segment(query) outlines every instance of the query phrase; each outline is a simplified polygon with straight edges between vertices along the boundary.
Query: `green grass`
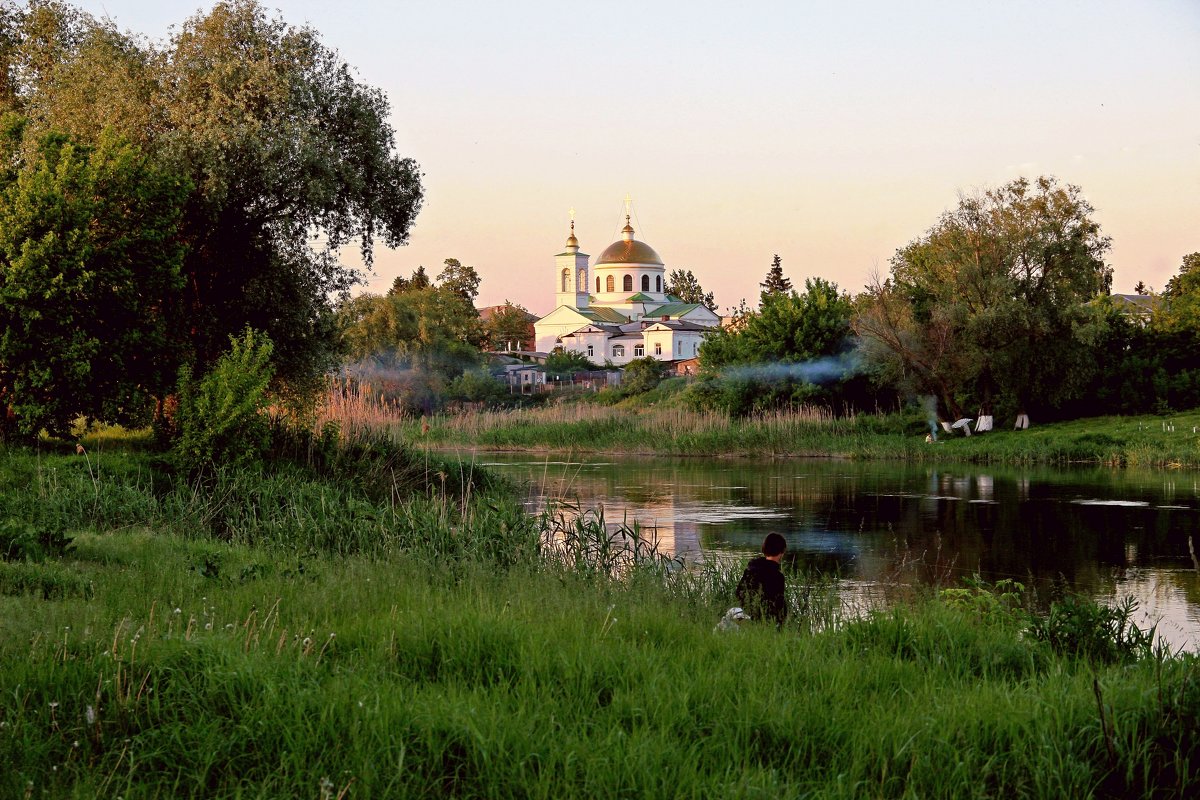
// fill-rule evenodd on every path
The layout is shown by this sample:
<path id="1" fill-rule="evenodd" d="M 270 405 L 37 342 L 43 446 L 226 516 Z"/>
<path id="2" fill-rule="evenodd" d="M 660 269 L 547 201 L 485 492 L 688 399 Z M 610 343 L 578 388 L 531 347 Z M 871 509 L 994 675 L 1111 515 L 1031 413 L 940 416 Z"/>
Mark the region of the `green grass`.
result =
<path id="1" fill-rule="evenodd" d="M 0 516 L 12 537 L 49 531 L 44 549 L 0 567 L 0 797 L 791 797 L 1185 797 L 1200 787 L 1195 729 L 1200 722 L 1200 667 L 1194 657 L 1156 654 L 1091 661 L 1075 648 L 1077 617 L 1058 621 L 1055 645 L 1026 634 L 1023 613 L 974 589 L 945 600 L 927 596 L 857 621 L 842 614 L 834 583 L 816 576 L 791 575 L 792 616 L 783 632 L 760 626 L 720 635 L 712 627 L 730 601 L 736 576 L 717 569 L 680 569 L 644 544 L 631 552 L 616 544 L 638 534 L 572 508 L 539 520 L 520 513 L 501 493 L 383 495 L 369 482 L 339 481 L 302 467 L 223 475 L 195 484 L 162 473 L 150 453 L 91 451 L 90 457 L 0 450 Z"/>
<path id="2" fill-rule="evenodd" d="M 475 412 L 416 420 L 395 420 L 386 427 L 405 439 L 433 447 L 472 447 L 501 450 L 644 453 L 661 455 L 782 457 L 825 456 L 865 459 L 899 459 L 913 461 L 1042 464 L 1093 463 L 1120 466 L 1200 467 L 1200 409 L 1166 416 L 1102 417 L 1035 426 L 1024 431 L 1000 430 L 969 437 L 941 433 L 937 444 L 925 443 L 929 423 L 914 414 L 863 414 L 839 418 L 818 409 L 800 409 L 734 419 L 715 412 L 691 412 L 677 406 L 633 405 L 603 406 L 579 403 L 533 409 Z"/>

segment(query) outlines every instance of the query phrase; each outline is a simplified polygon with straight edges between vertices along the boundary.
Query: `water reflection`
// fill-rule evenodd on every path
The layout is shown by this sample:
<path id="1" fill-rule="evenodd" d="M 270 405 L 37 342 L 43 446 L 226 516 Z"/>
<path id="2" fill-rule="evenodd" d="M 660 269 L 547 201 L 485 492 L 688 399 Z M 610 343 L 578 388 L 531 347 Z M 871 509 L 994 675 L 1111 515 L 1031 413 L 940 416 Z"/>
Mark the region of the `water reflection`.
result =
<path id="1" fill-rule="evenodd" d="M 1067 588 L 1109 601 L 1131 593 L 1170 644 L 1196 649 L 1200 638 L 1200 577 L 1189 553 L 1189 540 L 1200 537 L 1200 476 L 1189 473 L 1088 468 L 1063 470 L 957 466 L 950 468 L 903 464 L 808 460 L 753 462 L 738 460 L 615 458 L 594 462 L 540 460 L 483 453 L 475 458 L 528 483 L 528 505 L 538 507 L 548 498 L 571 498 L 586 507 L 603 507 L 608 521 L 630 521 L 655 530 L 661 547 L 686 559 L 743 559 L 757 549 L 767 531 L 784 533 L 793 565 L 838 573 L 850 587 L 913 581 L 945 585 L 976 572 L 989 581 L 1012 577 L 1029 585 L 1043 603 Z"/>

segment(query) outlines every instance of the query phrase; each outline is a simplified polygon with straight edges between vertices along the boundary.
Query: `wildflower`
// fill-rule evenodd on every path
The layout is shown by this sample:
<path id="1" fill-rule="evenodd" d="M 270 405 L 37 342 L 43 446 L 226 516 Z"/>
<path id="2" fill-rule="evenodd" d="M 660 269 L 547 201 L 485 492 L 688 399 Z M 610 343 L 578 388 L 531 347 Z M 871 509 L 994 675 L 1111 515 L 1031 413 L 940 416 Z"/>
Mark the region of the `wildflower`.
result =
<path id="1" fill-rule="evenodd" d="M 95 723 L 96 719 L 96 714 L 93 706 L 87 705 L 85 712 L 85 717 L 87 724 L 91 725 Z"/>
<path id="2" fill-rule="evenodd" d="M 212 630 L 212 626 L 213 627 L 211 622 L 209 622 L 205 624 L 205 630 Z"/>
<path id="3" fill-rule="evenodd" d="M 50 701 L 49 704 L 50 709 L 54 710 L 55 709 L 59 706 L 59 702 L 57 701 Z"/>
<path id="4" fill-rule="evenodd" d="M 81 444 L 77 444 L 76 449 L 76 453 L 80 455 L 84 454 L 86 452 L 84 446 Z"/>
<path id="5" fill-rule="evenodd" d="M 182 614 L 181 613 L 181 608 L 177 607 L 173 610 L 173 614 L 178 615 Z"/>

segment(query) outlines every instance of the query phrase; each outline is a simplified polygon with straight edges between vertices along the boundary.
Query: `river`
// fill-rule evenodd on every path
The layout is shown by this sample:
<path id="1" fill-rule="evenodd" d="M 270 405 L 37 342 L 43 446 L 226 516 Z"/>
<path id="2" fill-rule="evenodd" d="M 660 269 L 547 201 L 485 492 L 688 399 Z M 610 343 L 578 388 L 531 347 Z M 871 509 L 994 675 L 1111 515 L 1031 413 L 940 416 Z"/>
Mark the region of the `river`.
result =
<path id="1" fill-rule="evenodd" d="M 849 592 L 912 581 L 947 586 L 976 573 L 989 582 L 1009 577 L 1027 585 L 1042 602 L 1069 590 L 1110 603 L 1131 595 L 1140 603 L 1139 625 L 1157 624 L 1158 635 L 1174 648 L 1200 649 L 1200 577 L 1188 543 L 1200 548 L 1200 473 L 1087 467 L 1068 469 L 923 465 L 819 459 L 765 460 L 687 459 L 599 456 L 578 461 L 549 456 L 479 453 L 469 457 L 525 484 L 527 506 L 538 510 L 549 500 L 567 498 L 587 508 L 603 508 L 607 522 L 635 521 L 656 534 L 661 549 L 687 560 L 744 560 L 755 552 L 767 532 L 777 531 L 786 536 L 791 567 L 835 573 Z"/>

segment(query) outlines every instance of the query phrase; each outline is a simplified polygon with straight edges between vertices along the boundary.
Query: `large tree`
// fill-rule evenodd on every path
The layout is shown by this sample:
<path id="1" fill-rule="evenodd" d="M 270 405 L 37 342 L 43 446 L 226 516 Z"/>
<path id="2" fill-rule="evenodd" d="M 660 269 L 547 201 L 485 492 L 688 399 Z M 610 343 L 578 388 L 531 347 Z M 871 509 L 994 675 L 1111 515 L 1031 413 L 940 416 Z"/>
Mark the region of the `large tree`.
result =
<path id="1" fill-rule="evenodd" d="M 417 165 L 396 154 L 387 101 L 379 90 L 360 84 L 351 68 L 310 29 L 291 26 L 253 0 L 229 0 L 184 22 L 164 46 L 152 45 L 58 2 L 32 2 L 23 9 L 8 5 L 0 22 L 0 57 L 4 57 L 0 103 L 29 120 L 24 152 L 49 131 L 62 131 L 81 143 L 95 142 L 104 128 L 116 130 L 166 170 L 188 177 L 191 186 L 181 223 L 183 287 L 170 307 L 175 335 L 185 346 L 184 358 L 204 370 L 246 326 L 266 332 L 274 343 L 275 371 L 286 379 L 307 379 L 330 365 L 337 354 L 331 301 L 361 278 L 359 271 L 339 261 L 339 250 L 354 242 L 369 266 L 375 244 L 403 245 L 423 198 Z"/>
<path id="2" fill-rule="evenodd" d="M 976 408 L 1052 413 L 1078 395 L 1089 382 L 1096 363 L 1091 348 L 1103 328 L 1102 313 L 1091 301 L 1109 292 L 1112 270 L 1103 261 L 1110 242 L 1092 218 L 1093 209 L 1076 186 L 1059 184 L 1052 176 L 1031 181 L 1022 178 L 981 194 L 961 197 L 957 208 L 945 213 L 929 231 L 897 252 L 888 278 L 875 280 L 861 300 L 852 324 L 863 342 L 863 353 L 880 373 L 912 392 L 936 396 L 944 414 L 954 418 Z"/>
<path id="3" fill-rule="evenodd" d="M 161 170 L 133 144 L 106 130 L 94 145 L 80 144 L 61 134 L 44 135 L 30 158 L 0 178 L 0 406 L 8 411 L 0 420 L 0 431 L 34 437 L 43 429 L 62 435 L 79 415 L 121 423 L 145 424 L 154 400 L 162 398 L 173 384 L 180 352 L 168 316 L 182 289 L 181 265 L 184 251 L 179 235 L 182 205 L 189 188 L 186 178 Z M 6 139 L 11 149 L 20 145 L 19 120 L 9 113 Z"/>
<path id="4" fill-rule="evenodd" d="M 339 313 L 346 349 L 351 358 L 390 368 L 418 369 L 451 378 L 478 362 L 479 349 L 485 342 L 483 327 L 474 308 L 457 293 L 441 287 L 427 287 L 384 296 L 363 295 L 342 303 Z"/>
<path id="5" fill-rule="evenodd" d="M 668 295 L 672 295 L 687 303 L 700 304 L 715 312 L 717 307 L 713 293 L 704 291 L 698 280 L 691 270 L 685 270 L 675 269 L 670 272 L 665 290 Z"/>
<path id="6" fill-rule="evenodd" d="M 463 265 L 458 259 L 448 258 L 444 260 L 444 266 L 437 276 L 438 287 L 444 288 L 457 294 L 469 303 L 473 305 L 478 295 L 481 279 L 476 270 L 473 266 Z"/>
<path id="7" fill-rule="evenodd" d="M 503 306 L 493 311 L 486 321 L 485 326 L 490 347 L 494 350 L 507 349 L 532 349 L 534 342 L 533 322 L 538 318 L 522 306 L 507 300 Z"/>
<path id="8" fill-rule="evenodd" d="M 1155 325 L 1166 330 L 1200 332 L 1200 251 L 1184 256 L 1179 273 L 1168 280 L 1161 297 L 1161 306 L 1155 316 Z"/>

